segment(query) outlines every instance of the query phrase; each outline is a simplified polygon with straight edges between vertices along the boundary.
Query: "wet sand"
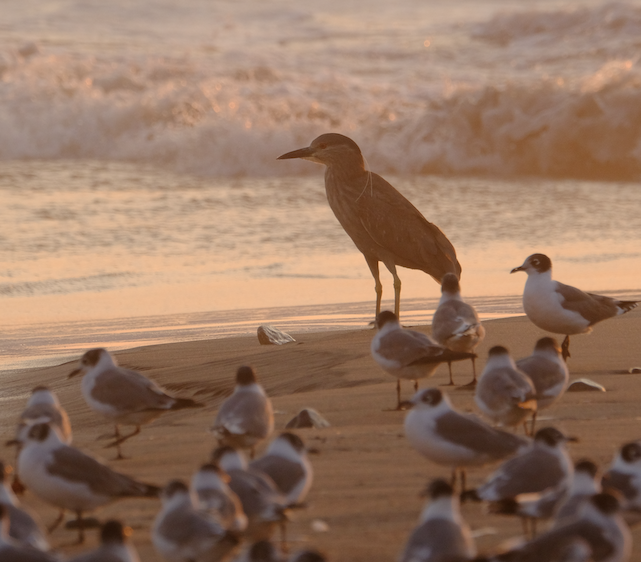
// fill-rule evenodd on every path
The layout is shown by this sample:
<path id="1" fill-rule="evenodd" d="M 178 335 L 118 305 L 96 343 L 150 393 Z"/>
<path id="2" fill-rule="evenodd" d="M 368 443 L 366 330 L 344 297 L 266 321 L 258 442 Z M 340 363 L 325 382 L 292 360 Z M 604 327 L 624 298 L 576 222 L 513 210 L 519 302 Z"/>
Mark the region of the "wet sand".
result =
<path id="1" fill-rule="evenodd" d="M 259 345 L 256 336 L 236 337 L 140 347 L 115 354 L 121 366 L 139 370 L 178 396 L 193 397 L 207 404 L 203 409 L 169 413 L 144 428 L 141 434 L 124 444 L 122 453 L 132 458 L 113 462 L 114 449 L 104 449 L 97 437 L 112 430 L 111 424 L 88 409 L 80 393 L 80 380 L 65 378 L 76 363 L 15 372 L 4 377 L 1 415 L 2 441 L 12 438 L 15 422 L 33 387 L 43 383 L 55 390 L 71 418 L 75 445 L 104 459 L 112 468 L 161 486 L 174 477 L 188 480 L 216 445 L 208 429 L 222 400 L 231 392 L 236 368 L 242 364 L 253 364 L 275 407 L 277 432 L 303 407 L 315 407 L 331 424 L 330 428 L 297 430 L 302 439 L 317 452 L 310 456 L 316 474 L 306 510 L 296 512 L 288 532 L 292 549 L 314 546 L 326 552 L 330 561 L 396 560 L 425 502 L 418 494 L 433 477 L 449 477 L 449 470 L 427 461 L 410 447 L 402 432 L 405 413 L 388 410 L 395 406 L 395 380 L 380 369 L 370 356 L 369 348 L 373 330 L 367 329 L 293 334 L 298 342 L 281 347 Z M 628 374 L 630 367 L 641 367 L 641 309 L 630 313 L 596 326 L 592 334 L 572 337 L 570 367 L 571 379 L 587 377 L 603 385 L 608 391 L 567 393 L 557 404 L 542 412 L 537 427 L 552 424 L 581 440 L 569 447 L 573 460 L 589 457 L 605 470 L 621 443 L 641 437 L 641 374 Z M 95 512 L 101 520 L 117 516 L 133 529 L 133 538 L 143 562 L 162 560 L 150 544 L 150 529 L 161 504 L 156 500 L 123 499 Z M 490 346 L 505 345 L 516 359 L 530 354 L 536 340 L 544 334 L 523 316 L 484 322 L 488 333 L 478 352 L 477 369 L 482 369 Z M 503 540 L 520 534 L 522 529 L 519 520 L 487 514 L 481 504 L 465 504 L 461 511 L 478 536 L 477 545 L 480 553 L 488 552 Z M 49 539 L 66 556 L 94 546 L 98 533 L 90 530 L 84 548 L 70 546 L 77 533 L 60 528 Z M 28 492 L 23 498 L 49 524 L 58 512 Z M 460 410 L 475 411 L 472 391 L 450 390 L 450 397 Z M 455 382 L 462 385 L 472 378 L 470 362 L 454 364 Z M 447 366 L 442 364 L 432 378 L 420 381 L 420 388 L 447 383 Z M 469 486 L 480 483 L 494 467 L 468 471 Z M 632 529 L 635 542 L 633 559 L 641 559 L 641 530 Z M 327 531 L 317 532 L 312 525 L 318 519 L 326 524 Z M 7 448 L 2 456 L 8 464 L 13 462 L 13 452 Z M 403 383 L 404 398 L 412 394 L 411 382 Z M 415 328 L 429 333 L 429 326 Z"/>

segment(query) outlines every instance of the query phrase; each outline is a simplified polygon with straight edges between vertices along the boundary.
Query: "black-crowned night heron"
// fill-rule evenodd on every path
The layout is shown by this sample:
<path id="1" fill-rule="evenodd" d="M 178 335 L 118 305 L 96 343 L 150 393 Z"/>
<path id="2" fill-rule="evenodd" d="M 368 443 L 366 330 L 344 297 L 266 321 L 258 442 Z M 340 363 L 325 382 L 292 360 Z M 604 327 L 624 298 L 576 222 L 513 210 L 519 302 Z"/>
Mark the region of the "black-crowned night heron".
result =
<path id="1" fill-rule="evenodd" d="M 440 284 L 444 274 L 450 272 L 460 277 L 461 267 L 457 260 L 455 249 L 439 228 L 426 220 L 423 216 L 407 199 L 382 177 L 365 169 L 364 160 L 358 145 L 351 139 L 341 134 L 327 133 L 316 138 L 310 146 L 284 154 L 279 159 L 303 158 L 326 165 L 325 186 L 329 205 L 344 229 L 364 256 L 375 280 L 376 302 L 376 317 L 380 313 L 382 293 L 382 286 L 379 274 L 379 262 L 383 262 L 393 276 L 395 293 L 395 313 L 399 317 L 401 281 L 396 270 L 397 266 L 421 270 L 431 276 Z"/>

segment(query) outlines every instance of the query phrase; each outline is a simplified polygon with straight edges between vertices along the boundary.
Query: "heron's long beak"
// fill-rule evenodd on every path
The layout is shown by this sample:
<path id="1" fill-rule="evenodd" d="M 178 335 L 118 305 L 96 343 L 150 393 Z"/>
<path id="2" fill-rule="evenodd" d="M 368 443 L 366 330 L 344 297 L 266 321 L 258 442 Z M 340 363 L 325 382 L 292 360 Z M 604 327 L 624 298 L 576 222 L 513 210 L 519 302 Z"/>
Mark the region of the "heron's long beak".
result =
<path id="1" fill-rule="evenodd" d="M 312 158 L 314 154 L 314 150 L 310 147 L 306 147 L 304 148 L 298 149 L 287 153 L 280 156 L 276 159 L 284 159 L 305 158 Z"/>
<path id="2" fill-rule="evenodd" d="M 69 379 L 81 373 L 82 371 L 82 369 L 80 368 L 76 368 L 78 369 L 75 369 L 69 373 L 67 378 Z"/>

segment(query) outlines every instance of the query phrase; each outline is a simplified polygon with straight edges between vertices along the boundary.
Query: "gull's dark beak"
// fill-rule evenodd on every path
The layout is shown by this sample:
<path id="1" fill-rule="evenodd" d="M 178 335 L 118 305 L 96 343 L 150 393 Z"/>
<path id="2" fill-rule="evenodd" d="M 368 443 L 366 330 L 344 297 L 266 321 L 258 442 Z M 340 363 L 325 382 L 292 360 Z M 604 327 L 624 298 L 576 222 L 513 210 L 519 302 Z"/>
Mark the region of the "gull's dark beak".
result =
<path id="1" fill-rule="evenodd" d="M 305 158 L 310 158 L 314 156 L 314 150 L 310 147 L 306 147 L 304 148 L 298 149 L 287 153 L 280 156 L 276 159 L 284 159 Z"/>
<path id="2" fill-rule="evenodd" d="M 70 372 L 67 378 L 69 379 L 81 373 L 82 371 L 81 367 L 76 369 Z"/>
<path id="3" fill-rule="evenodd" d="M 512 269 L 510 272 L 512 274 L 516 272 L 523 271 L 525 271 L 525 268 L 523 266 L 519 266 L 517 267 Z"/>
<path id="4" fill-rule="evenodd" d="M 570 442 L 574 443 L 579 442 L 579 438 L 574 436 L 566 436 L 565 440 L 567 441 L 565 442 Z"/>

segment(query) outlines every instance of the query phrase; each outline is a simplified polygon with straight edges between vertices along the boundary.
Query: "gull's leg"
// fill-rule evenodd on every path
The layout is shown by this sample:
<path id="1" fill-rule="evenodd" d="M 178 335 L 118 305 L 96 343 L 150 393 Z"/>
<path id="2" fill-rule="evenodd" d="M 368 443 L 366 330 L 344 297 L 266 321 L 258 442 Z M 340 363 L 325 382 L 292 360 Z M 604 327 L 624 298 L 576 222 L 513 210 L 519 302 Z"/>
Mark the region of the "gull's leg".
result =
<path id="1" fill-rule="evenodd" d="M 569 335 L 566 335 L 566 336 L 562 343 L 562 356 L 565 362 L 567 362 L 567 358 L 571 357 L 569 349 L 570 339 Z"/>

